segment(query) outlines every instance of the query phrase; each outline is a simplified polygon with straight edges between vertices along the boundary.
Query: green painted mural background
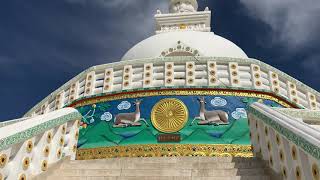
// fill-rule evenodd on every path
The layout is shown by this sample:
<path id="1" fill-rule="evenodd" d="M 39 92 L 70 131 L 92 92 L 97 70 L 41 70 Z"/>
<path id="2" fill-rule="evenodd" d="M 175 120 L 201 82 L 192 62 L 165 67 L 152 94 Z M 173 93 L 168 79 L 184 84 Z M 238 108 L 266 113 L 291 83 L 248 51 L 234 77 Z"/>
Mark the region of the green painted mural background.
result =
<path id="1" fill-rule="evenodd" d="M 80 134 L 78 148 L 89 148 L 106 147 L 122 145 L 147 144 L 158 144 L 157 137 L 161 132 L 153 127 L 150 118 L 151 110 L 154 105 L 162 99 L 167 98 L 175 98 L 180 100 L 187 106 L 189 113 L 189 119 L 186 125 L 178 132 L 181 136 L 181 142 L 178 144 L 229 144 L 250 145 L 249 129 L 246 110 L 251 103 L 259 101 L 270 106 L 280 107 L 280 105 L 270 100 L 263 100 L 255 98 L 228 96 L 205 96 L 206 105 L 205 108 L 209 111 L 220 110 L 228 113 L 229 124 L 225 125 L 220 125 L 213 123 L 206 125 L 199 125 L 197 120 L 192 124 L 193 119 L 199 116 L 200 108 L 200 104 L 198 100 L 199 96 L 154 96 L 150 97 L 141 98 L 140 110 L 141 118 L 145 119 L 147 124 L 141 121 L 137 126 L 130 125 L 122 127 L 115 127 L 115 116 L 120 113 L 125 113 L 134 112 L 136 108 L 134 104 L 135 99 L 124 99 L 98 103 L 77 108 L 83 116 L 80 129 Z"/>

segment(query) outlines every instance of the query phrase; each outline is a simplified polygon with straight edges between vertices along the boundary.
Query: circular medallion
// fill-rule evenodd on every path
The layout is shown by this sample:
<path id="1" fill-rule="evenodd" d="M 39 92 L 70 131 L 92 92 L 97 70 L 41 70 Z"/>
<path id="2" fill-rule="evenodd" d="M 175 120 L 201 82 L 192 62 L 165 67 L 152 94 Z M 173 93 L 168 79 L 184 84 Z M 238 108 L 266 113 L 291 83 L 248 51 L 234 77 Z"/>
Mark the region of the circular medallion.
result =
<path id="1" fill-rule="evenodd" d="M 33 146 L 33 142 L 32 141 L 28 141 L 26 147 L 27 145 L 26 150 L 29 154 L 30 153 L 32 152 Z"/>
<path id="2" fill-rule="evenodd" d="M 168 99 L 163 99 L 158 102 L 152 109 L 151 116 L 151 120 L 154 127 L 158 130 L 165 133 L 171 133 L 176 132 L 180 130 L 184 127 L 188 120 L 188 110 L 186 106 L 181 100 L 172 98 L 166 98 Z"/>
<path id="3" fill-rule="evenodd" d="M 0 168 L 4 168 L 7 163 L 8 159 L 6 154 L 1 154 L 0 157 Z"/>
<path id="4" fill-rule="evenodd" d="M 23 170 L 27 170 L 29 168 L 30 162 L 30 158 L 28 157 L 26 157 L 23 159 L 22 168 L 23 166 Z"/>
<path id="5" fill-rule="evenodd" d="M 49 146 L 46 146 L 43 151 L 44 157 L 48 157 L 50 152 L 50 150 Z"/>
<path id="6" fill-rule="evenodd" d="M 24 174 L 20 174 L 19 179 L 20 180 L 26 180 L 26 175 Z"/>
<path id="7" fill-rule="evenodd" d="M 48 163 L 47 160 L 43 160 L 41 164 L 41 170 L 43 171 L 47 171 L 48 167 Z"/>

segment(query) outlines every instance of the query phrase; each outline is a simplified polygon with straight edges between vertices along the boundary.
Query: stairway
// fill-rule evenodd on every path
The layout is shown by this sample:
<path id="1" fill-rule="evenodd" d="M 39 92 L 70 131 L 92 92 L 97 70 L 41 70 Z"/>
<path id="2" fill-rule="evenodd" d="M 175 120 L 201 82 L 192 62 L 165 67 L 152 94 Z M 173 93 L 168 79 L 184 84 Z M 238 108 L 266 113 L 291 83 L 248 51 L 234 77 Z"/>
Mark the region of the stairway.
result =
<path id="1" fill-rule="evenodd" d="M 265 163 L 257 158 L 234 158 L 228 157 L 224 158 L 208 157 L 164 157 L 162 158 L 122 158 L 108 159 L 94 160 L 74 161 L 66 160 L 50 168 L 48 172 L 42 174 L 33 179 L 38 180 L 119 180 L 197 180 L 265 180 L 282 179 L 275 176 L 270 176 L 271 172 Z"/>

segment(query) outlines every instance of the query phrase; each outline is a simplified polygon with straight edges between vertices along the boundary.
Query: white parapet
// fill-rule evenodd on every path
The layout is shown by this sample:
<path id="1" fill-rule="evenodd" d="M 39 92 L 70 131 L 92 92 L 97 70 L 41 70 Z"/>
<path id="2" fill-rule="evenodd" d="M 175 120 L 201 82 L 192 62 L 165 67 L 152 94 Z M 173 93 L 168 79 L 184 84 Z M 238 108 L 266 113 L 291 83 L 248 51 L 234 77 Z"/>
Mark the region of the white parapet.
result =
<path id="1" fill-rule="evenodd" d="M 78 111 L 72 108 L 64 108 L 53 112 L 27 119 L 16 121 L 6 125 L 0 128 L 0 177 L 7 180 L 28 179 L 41 173 L 47 170 L 50 165 L 59 161 L 66 156 L 71 159 L 75 159 L 79 130 L 80 121 L 82 116 Z"/>
<path id="2" fill-rule="evenodd" d="M 201 88 L 240 88 L 248 90 L 270 92 L 302 107 L 316 110 L 320 108 L 320 94 L 297 80 L 274 68 L 260 61 L 252 59 L 221 58 L 217 57 L 191 57 L 185 56 L 183 57 L 165 57 L 149 59 L 143 59 L 107 64 L 93 67 L 81 73 L 54 92 L 30 110 L 25 116 L 33 116 L 47 113 L 64 107 L 74 101 L 80 98 L 100 95 L 104 95 L 125 90 L 145 89 L 163 87 L 180 87 L 201 86 Z"/>
<path id="3" fill-rule="evenodd" d="M 320 177 L 319 171 L 320 163 L 320 132 L 318 126 L 308 124 L 311 118 L 319 124 L 320 120 L 320 111 L 289 109 L 274 109 L 258 103 L 254 103 L 249 109 L 250 136 L 255 155 L 260 156 L 265 160 L 269 162 L 269 166 L 276 172 L 282 174 L 284 179 L 319 179 Z"/>

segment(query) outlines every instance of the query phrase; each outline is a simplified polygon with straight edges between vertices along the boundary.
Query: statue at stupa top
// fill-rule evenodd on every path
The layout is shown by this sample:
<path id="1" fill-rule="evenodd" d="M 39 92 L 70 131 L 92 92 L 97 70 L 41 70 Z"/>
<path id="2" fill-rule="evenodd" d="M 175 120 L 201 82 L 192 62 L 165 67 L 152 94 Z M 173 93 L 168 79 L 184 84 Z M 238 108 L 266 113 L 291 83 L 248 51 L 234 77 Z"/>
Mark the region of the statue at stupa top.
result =
<path id="1" fill-rule="evenodd" d="M 170 13 L 179 13 L 192 12 L 196 12 L 198 8 L 198 5 L 197 0 L 170 0 L 170 5 L 169 9 Z"/>

